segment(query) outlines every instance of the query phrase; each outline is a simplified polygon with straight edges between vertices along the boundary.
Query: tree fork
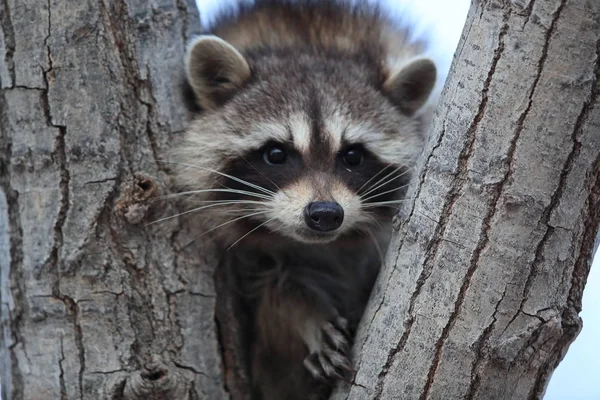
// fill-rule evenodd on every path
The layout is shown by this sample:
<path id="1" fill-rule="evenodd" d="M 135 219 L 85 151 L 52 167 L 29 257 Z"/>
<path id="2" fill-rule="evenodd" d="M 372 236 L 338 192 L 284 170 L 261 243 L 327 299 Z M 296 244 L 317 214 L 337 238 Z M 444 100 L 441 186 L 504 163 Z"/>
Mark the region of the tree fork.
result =
<path id="1" fill-rule="evenodd" d="M 2 337 L 0 358 L 4 399 L 147 398 L 153 396 L 181 399 L 247 399 L 248 380 L 240 347 L 239 328 L 232 315 L 237 307 L 227 288 L 226 270 L 221 268 L 213 285 L 214 260 L 209 242 L 185 245 L 201 228 L 176 218 L 146 227 L 148 222 L 178 213 L 177 205 L 157 198 L 169 191 L 168 163 L 160 162 L 169 144 L 185 128 L 186 116 L 177 93 L 185 42 L 199 27 L 194 1 L 159 2 L 154 8 L 129 0 L 83 1 L 66 5 L 56 1 L 6 0 L 0 1 L 0 274 Z M 339 388 L 334 399 L 486 399 L 541 398 L 550 375 L 582 327 L 578 315 L 600 217 L 600 113 L 598 109 L 599 78 L 600 4 L 584 0 L 520 1 L 494 0 L 473 3 L 413 189 L 414 201 L 403 208 L 389 254 L 360 329 L 354 351 L 357 371 L 353 384 Z"/>

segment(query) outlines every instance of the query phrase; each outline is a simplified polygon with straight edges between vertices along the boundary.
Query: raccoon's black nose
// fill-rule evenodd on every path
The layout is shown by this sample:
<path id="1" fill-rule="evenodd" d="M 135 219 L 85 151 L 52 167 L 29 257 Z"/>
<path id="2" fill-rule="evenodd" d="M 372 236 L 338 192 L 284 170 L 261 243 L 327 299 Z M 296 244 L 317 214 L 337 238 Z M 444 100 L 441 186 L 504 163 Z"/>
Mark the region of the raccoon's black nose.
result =
<path id="1" fill-rule="evenodd" d="M 305 222 L 311 229 L 326 232 L 335 230 L 341 226 L 344 218 L 344 212 L 342 207 L 336 202 L 325 202 L 319 201 L 315 202 L 309 203 L 304 210 Z"/>

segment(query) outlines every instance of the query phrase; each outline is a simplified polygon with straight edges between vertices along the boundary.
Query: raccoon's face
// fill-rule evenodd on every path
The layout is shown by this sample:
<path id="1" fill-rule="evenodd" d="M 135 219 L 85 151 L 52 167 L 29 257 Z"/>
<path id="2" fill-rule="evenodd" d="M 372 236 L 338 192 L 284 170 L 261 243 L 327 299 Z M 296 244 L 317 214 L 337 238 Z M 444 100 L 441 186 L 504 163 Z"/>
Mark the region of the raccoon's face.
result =
<path id="1" fill-rule="evenodd" d="M 212 36 L 204 36 L 194 42 L 188 54 L 188 81 L 202 111 L 186 133 L 186 143 L 178 148 L 174 157 L 181 167 L 178 171 L 178 180 L 196 194 L 206 194 L 201 211 L 212 215 L 224 229 L 233 228 L 238 236 L 260 231 L 281 235 L 306 243 L 325 243 L 355 231 L 368 232 L 387 222 L 400 203 L 415 159 L 421 150 L 423 139 L 421 122 L 415 115 L 427 99 L 435 81 L 435 66 L 427 59 L 415 59 L 386 78 L 363 60 L 351 58 L 280 54 L 241 54 L 225 41 Z"/>

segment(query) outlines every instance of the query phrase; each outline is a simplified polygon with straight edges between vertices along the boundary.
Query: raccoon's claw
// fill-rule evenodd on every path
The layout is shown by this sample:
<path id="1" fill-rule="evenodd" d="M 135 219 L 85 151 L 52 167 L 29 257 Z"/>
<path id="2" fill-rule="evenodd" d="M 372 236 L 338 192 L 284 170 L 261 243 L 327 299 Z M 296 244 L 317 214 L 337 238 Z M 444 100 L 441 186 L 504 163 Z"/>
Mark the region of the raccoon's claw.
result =
<path id="1" fill-rule="evenodd" d="M 310 354 L 304 361 L 304 365 L 314 378 L 319 380 L 328 382 L 334 380 L 346 380 L 353 371 L 349 355 L 350 351 L 350 347 L 348 335 L 346 330 L 347 322 L 342 317 L 335 320 L 324 324 L 321 330 L 322 340 L 320 351 Z"/>

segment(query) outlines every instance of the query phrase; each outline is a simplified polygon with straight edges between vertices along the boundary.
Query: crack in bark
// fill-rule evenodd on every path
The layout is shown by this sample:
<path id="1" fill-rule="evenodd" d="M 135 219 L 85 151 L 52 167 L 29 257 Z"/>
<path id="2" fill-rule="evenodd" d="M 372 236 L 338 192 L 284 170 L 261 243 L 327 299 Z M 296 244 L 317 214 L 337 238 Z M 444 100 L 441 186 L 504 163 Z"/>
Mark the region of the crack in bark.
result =
<path id="1" fill-rule="evenodd" d="M 534 3 L 535 5 L 535 0 L 531 0 L 527 6 L 523 11 L 519 13 L 519 15 L 525 16 L 525 20 L 521 28 L 522 29 L 526 28 L 525 27 L 528 23 L 531 17 L 533 11 Z"/>
<path id="2" fill-rule="evenodd" d="M 78 377 L 80 397 L 81 400 L 83 400 L 83 375 L 85 371 L 85 352 L 83 342 L 82 328 L 79 322 L 79 313 L 77 304 L 70 296 L 59 294 L 53 294 L 49 296 L 35 296 L 38 297 L 46 297 L 53 298 L 62 302 L 65 306 L 71 323 L 73 327 L 74 339 L 75 345 L 78 351 L 80 366 Z M 63 357 L 60 363 L 62 373 L 62 361 L 64 361 L 64 354 L 62 351 L 63 340 L 61 336 L 60 344 L 61 342 L 61 353 Z"/>
<path id="3" fill-rule="evenodd" d="M 194 374 L 203 376 L 210 379 L 214 379 L 214 377 L 212 377 L 205 373 L 194 368 L 195 367 L 185 365 L 176 361 L 173 361 L 173 364 L 178 368 L 193 372 Z"/>
<path id="4" fill-rule="evenodd" d="M 114 340 L 114 348 L 118 355 L 118 359 L 121 365 L 127 365 L 128 363 L 124 356 L 124 351 L 118 351 L 119 347 L 125 342 L 125 335 L 122 324 L 117 323 L 115 326 L 116 336 Z M 110 294 L 114 295 L 115 297 L 114 305 L 112 311 L 114 315 L 115 321 L 119 321 L 119 316 L 120 296 L 126 296 L 124 292 L 117 293 L 107 292 Z M 88 372 L 89 375 L 92 372 Z"/>
<path id="5" fill-rule="evenodd" d="M 97 180 L 88 181 L 84 183 L 84 187 L 85 185 L 94 184 L 98 184 L 110 182 L 114 182 L 118 180 L 118 177 L 110 177 L 108 178 Z"/>
<path id="6" fill-rule="evenodd" d="M 113 243 L 117 244 L 119 249 L 124 253 L 121 254 L 122 262 L 122 267 L 129 275 L 130 280 L 134 280 L 139 284 L 134 285 L 130 284 L 132 292 L 127 295 L 126 314 L 130 325 L 134 333 L 134 337 L 129 347 L 129 351 L 131 356 L 127 363 L 134 369 L 141 369 L 144 364 L 144 356 L 141 345 L 148 340 L 148 334 L 154 335 L 152 329 L 144 329 L 145 327 L 140 328 L 141 321 L 140 310 L 148 311 L 152 307 L 144 299 L 140 292 L 144 293 L 146 286 L 145 280 L 141 279 L 141 273 L 132 261 L 134 258 L 129 249 L 123 247 L 119 244 L 123 242 L 115 225 L 110 221 L 108 208 L 105 217 L 103 217 L 106 221 L 105 225 L 108 229 L 108 233 Z M 142 304 L 138 301 L 142 298 Z"/>
<path id="7" fill-rule="evenodd" d="M 78 374 L 79 391 L 81 400 L 84 400 L 83 385 L 83 376 L 85 372 L 85 348 L 83 344 L 83 338 L 82 329 L 78 319 L 79 319 L 78 312 L 78 307 L 75 301 L 71 298 L 67 296 L 63 295 L 61 299 L 63 302 L 69 306 L 69 308 L 72 320 L 74 333 L 74 339 L 76 347 L 78 351 L 79 359 L 80 366 Z"/>
<path id="8" fill-rule="evenodd" d="M 0 28 L 3 31 L 5 47 L 5 54 L 4 56 L 6 65 L 9 72 L 11 81 L 7 86 L 10 87 L 14 87 L 16 80 L 16 76 L 13 56 L 16 48 L 15 35 L 7 0 L 2 0 L 2 12 L 0 12 Z M 2 83 L 0 79 L 0 87 L 2 87 Z"/>
<path id="9" fill-rule="evenodd" d="M 14 300 L 12 310 L 8 309 L 9 315 L 8 321 L 12 344 L 8 347 L 11 365 L 9 375 L 10 383 L 2 386 L 3 395 L 8 398 L 23 398 L 24 388 L 24 380 L 14 348 L 21 342 L 25 357 L 29 360 L 24 340 L 22 336 L 24 320 L 24 315 L 27 311 L 26 291 L 24 283 L 22 266 L 23 258 L 23 233 L 19 205 L 19 193 L 11 187 L 11 178 L 12 137 L 9 135 L 6 94 L 4 90 L 0 90 L 0 187 L 6 197 L 9 234 L 10 257 L 9 276 L 11 292 L 10 294 Z M 6 0 L 3 3 L 6 12 L 1 13 L 0 20 L 6 41 L 7 37 L 7 26 L 12 26 Z M 14 32 L 12 32 L 12 39 L 14 44 Z M 2 330 L 2 338 L 5 331 Z"/>
<path id="10" fill-rule="evenodd" d="M 109 371 L 88 371 L 87 374 L 92 375 L 109 375 L 122 372 L 128 372 L 126 371 L 128 370 L 120 368 L 122 369 L 111 370 Z"/>
<path id="11" fill-rule="evenodd" d="M 535 344 L 538 340 L 540 338 L 541 334 L 544 329 L 544 323 L 539 323 L 531 333 L 526 343 L 519 349 L 514 357 L 511 361 L 511 366 L 515 365 L 526 358 L 526 354 L 529 348 L 535 349 Z"/>
<path id="12" fill-rule="evenodd" d="M 451 189 L 441 216 L 439 230 L 435 232 L 432 246 L 424 264 L 424 270 L 428 275 L 422 275 L 423 282 L 419 288 L 419 292 L 433 269 L 433 263 L 447 226 L 448 220 L 455 202 L 463 191 L 468 171 L 467 164 L 472 154 L 479 122 L 483 119 L 487 105 L 489 88 L 495 72 L 496 67 L 504 51 L 504 38 L 508 32 L 511 13 L 510 8 L 503 16 L 503 25 L 498 36 L 498 45 L 494 52 L 494 56 L 482 92 L 482 100 L 478 111 L 467 133 L 467 145 L 461 152 L 459 159 L 459 167 L 454 182 L 458 182 Z M 502 187 L 508 176 L 505 176 L 497 189 L 490 208 L 482 223 L 482 229 L 480 239 L 475 249 L 452 311 L 450 316 L 435 347 L 435 353 L 420 400 L 426 399 L 433 383 L 434 377 L 440 362 L 442 350 L 452 328 L 458 316 L 467 291 L 478 264 L 481 255 L 489 241 L 489 234 L 490 224 L 496 212 L 496 205 L 501 193 Z M 513 144 L 514 151 L 514 143 L 519 137 L 515 137 Z M 509 153 L 509 159 L 513 155 Z"/>
<path id="13" fill-rule="evenodd" d="M 60 340 L 60 354 L 61 358 L 60 358 L 58 363 L 60 372 L 59 375 L 59 384 L 61 400 L 68 400 L 65 382 L 64 378 L 64 374 L 63 363 L 65 359 L 63 342 L 63 338 L 61 335 Z"/>
<path id="14" fill-rule="evenodd" d="M 418 199 L 425 180 L 425 177 L 427 174 L 429 166 L 436 150 L 440 147 L 446 132 L 446 125 L 444 121 L 441 131 L 425 162 L 419 178 L 419 183 L 417 186 L 417 190 L 414 197 Z M 412 205 L 411 211 L 407 220 L 410 220 L 414 212 L 415 208 L 415 201 Z"/>
<path id="15" fill-rule="evenodd" d="M 12 86 L 7 88 L 0 89 L 9 92 L 14 91 L 19 89 L 24 90 L 38 91 L 40 92 L 44 90 L 42 88 L 26 86 L 27 85 L 16 85 L 16 84 Z"/>
<path id="16" fill-rule="evenodd" d="M 187 292 L 192 296 L 197 296 L 199 297 L 212 299 L 216 298 L 216 296 L 211 294 L 206 294 L 198 292 L 190 291 Z"/>
<path id="17" fill-rule="evenodd" d="M 144 81 L 138 77 L 136 77 L 139 87 L 144 88 L 151 100 L 151 102 L 144 101 L 139 95 L 138 99 L 147 109 L 146 132 L 154 159 L 156 165 L 159 170 L 166 171 L 164 164 L 160 162 L 158 142 L 154 130 L 154 125 L 158 125 L 156 108 L 157 100 L 154 98 L 151 72 L 149 68 L 147 68 L 147 77 Z"/>
<path id="18" fill-rule="evenodd" d="M 54 274 L 53 291 L 55 295 L 59 296 L 58 252 L 62 246 L 63 242 L 63 237 L 62 228 L 65 222 L 69 207 L 69 191 L 70 175 L 67 166 L 66 146 L 65 139 L 67 132 L 67 127 L 65 126 L 54 124 L 50 107 L 49 95 L 50 87 L 49 75 L 53 73 L 53 64 L 51 54 L 51 49 L 48 41 L 51 36 L 51 20 L 52 16 L 50 0 L 48 0 L 48 34 L 44 39 L 44 45 L 46 48 L 49 66 L 48 70 L 43 70 L 42 74 L 45 85 L 41 92 L 41 99 L 42 107 L 45 117 L 47 126 L 59 130 L 55 140 L 55 150 L 52 155 L 53 159 L 58 165 L 60 169 L 60 179 L 59 183 L 60 199 L 59 212 L 55 223 L 54 230 L 53 246 L 49 256 L 40 270 L 37 277 L 39 277 L 46 268 L 50 268 Z"/>
<path id="19" fill-rule="evenodd" d="M 183 347 L 185 340 L 182 334 L 182 327 L 178 317 L 176 308 L 177 304 L 177 295 L 180 293 L 174 292 L 170 292 L 164 288 L 168 310 L 167 317 L 170 326 L 172 330 L 177 330 L 174 333 L 175 338 L 174 339 L 173 348 L 169 349 L 169 351 L 174 359 L 177 355 L 176 349 L 179 350 Z M 180 339 L 181 344 L 177 343 Z"/>
<path id="20" fill-rule="evenodd" d="M 530 266 L 529 272 L 523 290 L 521 303 L 518 310 L 505 328 L 504 331 L 512 324 L 522 310 L 525 303 L 529 295 L 534 278 L 539 265 L 542 261 L 543 253 L 547 242 L 554 232 L 554 228 L 548 224 L 552 213 L 558 204 L 563 193 L 566 180 L 577 154 L 579 154 L 580 144 L 575 137 L 575 132 L 572 136 L 574 145 L 563 166 L 556 191 L 552 194 L 550 202 L 543 212 L 538 225 L 546 227 L 546 230 L 535 251 L 534 259 Z M 557 22 L 566 3 L 566 0 L 562 0 L 552 15 L 551 23 L 546 33 L 541 57 L 538 63 L 537 73 L 533 83 L 532 89 L 528 98 L 529 101 L 525 111 L 521 115 L 518 121 L 517 127 L 518 132 L 522 131 L 524 122 L 532 106 L 534 93 L 541 77 L 542 71 L 548 55 L 548 51 L 551 39 L 555 31 Z"/>
<path id="21" fill-rule="evenodd" d="M 138 73 L 140 69 L 135 56 L 135 45 L 133 51 L 129 51 L 127 44 L 132 42 L 129 37 L 130 27 L 133 23 L 129 16 L 128 6 L 126 2 L 122 0 L 115 1 L 114 8 L 119 11 L 114 13 L 119 18 L 114 18 L 111 13 L 107 10 L 102 0 L 98 0 L 101 13 L 106 22 L 106 26 L 110 31 L 115 42 L 111 44 L 116 45 L 119 58 L 123 72 L 124 83 L 130 90 L 139 104 L 146 108 L 146 133 L 155 164 L 158 170 L 166 170 L 160 161 L 158 143 L 155 133 L 155 126 L 159 126 L 156 108 L 157 102 L 153 95 L 153 90 L 151 78 L 151 72 L 149 68 L 146 69 L 146 79 L 142 79 Z M 132 156 L 126 151 L 125 156 L 129 164 L 131 172 L 133 173 L 133 167 L 131 163 Z M 128 143 L 128 137 L 127 132 L 122 132 L 124 129 L 119 129 L 124 143 Z M 122 113 L 126 114 L 122 103 L 121 102 Z M 130 147 L 126 145 L 121 145 L 122 149 Z M 144 96 L 148 97 L 150 101 L 145 100 Z"/>
<path id="22" fill-rule="evenodd" d="M 183 1 L 181 0 L 177 0 L 175 1 L 178 11 L 179 11 L 179 15 L 182 21 L 182 30 L 181 35 L 184 41 L 184 44 L 187 45 L 188 39 L 187 33 L 189 28 L 188 13 L 187 7 Z"/>
<path id="23" fill-rule="evenodd" d="M 78 307 L 74 300 L 60 292 L 60 278 L 58 253 L 63 244 L 63 234 L 62 230 L 69 210 L 69 194 L 70 174 L 68 168 L 65 137 L 67 133 L 67 126 L 54 124 L 51 111 L 49 98 L 50 84 L 49 76 L 53 71 L 51 48 L 48 42 L 52 33 L 52 23 L 51 0 L 48 0 L 48 34 L 43 41 L 47 51 L 48 63 L 49 68 L 42 73 L 45 86 L 41 93 L 42 107 L 45 115 L 47 126 L 59 129 L 53 156 L 60 167 L 60 177 L 59 188 L 61 197 L 59 211 L 54 228 L 54 243 L 49 257 L 39 274 L 48 267 L 53 274 L 52 290 L 54 296 L 65 304 L 73 327 L 74 339 L 79 358 L 79 364 L 78 378 L 80 399 L 83 399 L 83 377 L 85 370 L 85 348 L 83 344 L 83 336 L 81 327 L 78 320 Z"/>
<path id="24" fill-rule="evenodd" d="M 380 399 L 383 391 L 384 384 L 384 380 L 395 359 L 397 354 L 403 349 L 410 335 L 415 319 L 412 315 L 412 311 L 409 311 L 409 316 L 404 322 L 404 331 L 401 337 L 396 346 L 388 355 L 386 362 L 378 376 L 377 384 L 375 388 L 375 392 L 374 399 Z M 411 300 L 412 303 L 412 297 Z"/>
<path id="25" fill-rule="evenodd" d="M 547 321 L 542 317 L 536 314 L 534 314 L 528 313 L 522 310 L 520 312 L 525 315 L 538 320 L 539 321 L 543 323 Z M 542 311 L 537 311 L 540 312 Z"/>
<path id="26" fill-rule="evenodd" d="M 471 382 L 465 397 L 466 400 L 473 400 L 479 388 L 481 380 L 478 371 L 484 359 L 483 352 L 494 328 L 497 321 L 496 316 L 508 290 L 508 285 L 505 285 L 504 290 L 498 302 L 496 303 L 494 311 L 491 317 L 492 321 L 483 331 L 474 344 L 476 355 L 471 368 Z"/>
<path id="27" fill-rule="evenodd" d="M 127 4 L 122 0 L 118 0 L 112 3 L 114 9 L 112 13 L 106 8 L 103 0 L 98 0 L 98 8 L 105 26 L 112 37 L 112 41 L 107 40 L 107 45 L 116 47 L 117 52 L 123 72 L 123 85 L 126 85 L 136 98 L 138 98 L 138 88 L 135 84 L 135 80 L 130 77 L 136 73 L 132 71 L 134 61 L 132 55 L 128 54 L 128 40 L 125 36 L 129 32 L 128 25 L 130 22 L 128 15 Z M 133 147 L 130 141 L 128 133 L 124 127 L 119 124 L 118 130 L 120 137 L 120 146 L 122 157 L 127 163 L 130 174 L 134 175 L 135 169 L 132 163 L 132 156 L 130 150 Z M 120 110 L 117 118 L 120 122 L 123 115 L 127 116 L 127 108 L 124 103 L 127 100 L 121 100 L 119 103 Z M 112 14 L 122 16 L 119 18 L 113 18 Z"/>

